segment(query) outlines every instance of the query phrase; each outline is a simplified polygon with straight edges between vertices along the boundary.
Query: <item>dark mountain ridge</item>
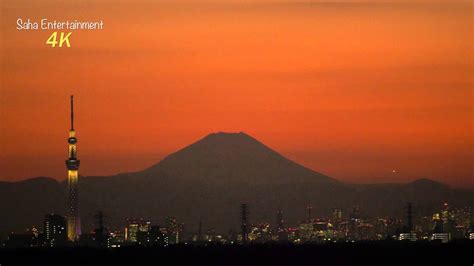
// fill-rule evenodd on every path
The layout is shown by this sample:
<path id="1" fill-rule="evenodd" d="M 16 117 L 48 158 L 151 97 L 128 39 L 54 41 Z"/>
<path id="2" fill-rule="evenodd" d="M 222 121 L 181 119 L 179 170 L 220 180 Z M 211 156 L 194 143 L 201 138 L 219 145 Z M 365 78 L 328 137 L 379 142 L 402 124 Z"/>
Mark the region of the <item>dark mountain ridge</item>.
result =
<path id="1" fill-rule="evenodd" d="M 440 208 L 443 202 L 447 201 L 454 205 L 474 206 L 474 194 L 472 190 L 458 190 L 434 181 L 423 179 L 406 184 L 394 184 L 356 185 L 343 183 L 291 161 L 244 133 L 215 133 L 168 156 L 158 163 L 140 172 L 126 173 L 105 177 L 80 177 L 80 209 L 83 228 L 85 232 L 93 228 L 93 216 L 98 209 L 104 211 L 108 218 L 108 225 L 114 228 L 119 228 L 123 226 L 127 218 L 142 217 L 161 225 L 165 216 L 174 216 L 184 223 L 187 232 L 197 230 L 197 224 L 201 221 L 206 229 L 214 228 L 224 233 L 231 229 L 237 231 L 239 219 L 239 204 L 244 202 L 249 204 L 251 213 L 250 222 L 266 221 L 273 223 L 278 207 L 284 211 L 285 219 L 290 225 L 294 225 L 306 215 L 305 206 L 312 204 L 315 216 L 328 215 L 333 208 L 341 208 L 346 214 L 353 206 L 359 206 L 363 212 L 372 216 L 393 215 L 401 215 L 406 202 L 411 201 L 419 211 L 429 212 Z M 66 182 L 60 182 L 49 178 L 42 177 L 16 182 L 0 182 L 0 209 L 4 217 L 0 225 L 0 233 L 23 230 L 34 225 L 41 227 L 45 214 L 52 212 L 65 214 L 66 192 Z"/>
<path id="2" fill-rule="evenodd" d="M 172 177 L 177 181 L 194 182 L 209 184 L 235 184 L 239 183 L 254 184 L 279 184 L 302 183 L 336 183 L 335 179 L 309 169 L 294 162 L 284 157 L 245 133 L 219 133 L 211 134 L 200 140 L 168 156 L 158 163 L 143 171 L 138 175 L 154 176 L 162 173 Z"/>

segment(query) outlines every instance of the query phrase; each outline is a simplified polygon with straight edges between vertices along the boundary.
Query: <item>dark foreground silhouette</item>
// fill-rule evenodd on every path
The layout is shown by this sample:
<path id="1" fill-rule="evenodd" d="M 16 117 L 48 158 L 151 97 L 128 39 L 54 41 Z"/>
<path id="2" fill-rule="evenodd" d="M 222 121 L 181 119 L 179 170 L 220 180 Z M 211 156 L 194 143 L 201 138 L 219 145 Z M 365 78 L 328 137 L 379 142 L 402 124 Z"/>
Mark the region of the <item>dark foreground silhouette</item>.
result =
<path id="1" fill-rule="evenodd" d="M 0 249 L 0 262 L 1 266 L 12 265 L 134 265 L 290 265 L 473 265 L 474 261 L 473 253 L 474 247 L 474 241 L 464 241 L 445 244 L 429 242 L 418 243 L 386 242 L 377 242 L 353 243 L 339 243 L 320 245 L 313 244 L 297 245 L 266 244 L 258 245 L 217 245 L 203 246 L 179 245 L 161 248 L 128 247 L 112 249 L 82 248 L 50 248 Z"/>
<path id="2" fill-rule="evenodd" d="M 128 218 L 141 217 L 158 222 L 158 217 L 173 216 L 186 225 L 186 231 L 197 232 L 199 220 L 204 226 L 220 232 L 227 232 L 231 228 L 239 228 L 239 207 L 241 203 L 248 203 L 251 222 L 274 219 L 279 208 L 283 211 L 285 224 L 297 226 L 306 214 L 305 206 L 313 205 L 315 217 L 329 216 L 336 207 L 348 213 L 359 205 L 361 214 L 370 218 L 385 217 L 405 217 L 404 206 L 411 201 L 418 216 L 429 216 L 440 211 L 446 201 L 454 209 L 474 205 L 474 190 L 466 188 L 455 188 L 427 179 L 422 179 L 404 184 L 354 184 L 344 183 L 294 162 L 245 133 L 215 133 L 208 136 L 168 156 L 160 162 L 141 171 L 101 177 L 81 176 L 79 183 L 79 204 L 82 211 L 81 221 L 83 233 L 91 231 L 90 225 L 96 222 L 93 215 L 85 215 L 100 210 L 107 216 L 106 223 L 110 228 L 122 228 Z M 0 221 L 0 238 L 10 232 L 21 232 L 33 225 L 43 224 L 45 215 L 51 213 L 66 214 L 67 182 L 42 177 L 16 182 L 0 182 L 0 210 L 9 217 Z M 161 193 L 167 190 L 174 193 Z"/>

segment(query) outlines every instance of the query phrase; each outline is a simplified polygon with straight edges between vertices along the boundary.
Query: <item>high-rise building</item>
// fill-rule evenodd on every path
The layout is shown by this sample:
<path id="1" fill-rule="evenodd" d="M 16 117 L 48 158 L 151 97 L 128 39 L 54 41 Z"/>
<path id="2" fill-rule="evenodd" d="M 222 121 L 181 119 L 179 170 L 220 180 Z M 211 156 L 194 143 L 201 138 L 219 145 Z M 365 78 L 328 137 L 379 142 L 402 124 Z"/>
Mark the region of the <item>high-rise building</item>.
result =
<path id="1" fill-rule="evenodd" d="M 66 223 L 66 219 L 60 215 L 54 214 L 48 214 L 45 216 L 44 227 L 44 232 L 46 245 L 52 247 L 57 246 L 63 244 L 67 240 Z"/>
<path id="2" fill-rule="evenodd" d="M 183 230 L 184 225 L 182 223 L 178 223 L 177 219 L 173 217 L 166 217 L 165 219 L 167 235 L 169 242 L 169 244 L 178 244 L 180 241 Z"/>
<path id="3" fill-rule="evenodd" d="M 146 245 L 144 246 L 150 245 L 149 233 L 151 228 L 151 222 L 144 222 L 143 220 L 143 222 L 139 224 L 137 235 L 137 241 L 139 245 Z"/>
<path id="4" fill-rule="evenodd" d="M 359 227 L 361 223 L 360 211 L 358 207 L 359 206 L 355 206 L 349 214 L 348 227 L 348 237 L 352 240 L 359 240 L 360 236 Z"/>
<path id="5" fill-rule="evenodd" d="M 299 237 L 301 241 L 311 241 L 313 237 L 314 229 L 314 225 L 312 221 L 307 221 L 300 223 L 298 230 Z"/>
<path id="6" fill-rule="evenodd" d="M 416 233 L 413 229 L 413 220 L 412 203 L 408 201 L 406 209 L 406 223 L 402 230 L 402 231 L 399 235 L 399 240 L 405 240 L 416 241 L 417 239 Z"/>
<path id="7" fill-rule="evenodd" d="M 97 227 L 94 231 L 94 237 L 93 237 L 98 246 L 108 246 L 109 240 L 108 242 L 109 236 L 109 234 L 107 229 L 104 225 L 104 214 L 102 211 L 98 211 L 96 215 L 94 216 L 97 220 Z"/>
<path id="8" fill-rule="evenodd" d="M 450 237 L 449 233 L 445 232 L 443 220 L 438 218 L 439 219 L 434 219 L 434 224 L 433 233 L 431 237 L 431 240 L 436 241 L 441 241 L 442 243 L 446 243 L 450 241 Z"/>
<path id="9" fill-rule="evenodd" d="M 312 207 L 313 206 L 309 205 L 306 207 L 307 211 L 307 223 L 311 223 L 312 219 L 311 210 L 312 212 Z"/>
<path id="10" fill-rule="evenodd" d="M 148 236 L 148 238 L 150 245 L 155 246 L 168 246 L 168 238 L 161 228 L 158 226 L 151 226 L 150 229 Z"/>
<path id="11" fill-rule="evenodd" d="M 335 208 L 332 213 L 332 215 L 331 219 L 332 223 L 337 224 L 341 222 L 342 222 L 343 214 L 341 209 L 337 208 Z"/>
<path id="12" fill-rule="evenodd" d="M 107 247 L 110 248 L 117 248 L 121 247 L 124 243 L 124 241 L 125 235 L 123 231 L 112 231 L 114 232 L 110 232 L 107 239 Z"/>
<path id="13" fill-rule="evenodd" d="M 285 227 L 285 222 L 283 216 L 283 212 L 280 208 L 277 213 L 276 224 L 277 222 L 276 231 L 277 235 L 276 236 L 278 241 L 288 241 L 288 233 Z"/>
<path id="14" fill-rule="evenodd" d="M 246 243 L 248 240 L 248 205 L 246 204 L 241 204 L 241 234 L 242 242 Z"/>
<path id="15" fill-rule="evenodd" d="M 149 243 L 148 236 L 151 229 L 151 222 L 145 220 L 141 218 L 135 218 L 131 219 L 127 219 L 127 225 L 125 229 L 125 241 L 131 243 L 135 243 L 139 245 L 148 245 Z"/>
<path id="16" fill-rule="evenodd" d="M 81 227 L 78 206 L 79 208 L 78 189 L 78 177 L 79 179 L 78 171 L 80 162 L 77 158 L 77 140 L 75 136 L 74 123 L 73 100 L 73 94 L 70 98 L 70 103 L 71 127 L 69 131 L 68 146 L 68 159 L 64 162 L 66 162 L 68 178 L 68 191 L 69 197 L 68 201 L 67 222 L 67 236 L 70 241 L 77 241 L 81 233 Z"/>
<path id="17" fill-rule="evenodd" d="M 137 242 L 137 234 L 138 234 L 141 222 L 142 221 L 140 221 L 133 219 L 131 220 L 129 220 L 126 228 L 125 229 L 125 240 L 128 242 Z"/>

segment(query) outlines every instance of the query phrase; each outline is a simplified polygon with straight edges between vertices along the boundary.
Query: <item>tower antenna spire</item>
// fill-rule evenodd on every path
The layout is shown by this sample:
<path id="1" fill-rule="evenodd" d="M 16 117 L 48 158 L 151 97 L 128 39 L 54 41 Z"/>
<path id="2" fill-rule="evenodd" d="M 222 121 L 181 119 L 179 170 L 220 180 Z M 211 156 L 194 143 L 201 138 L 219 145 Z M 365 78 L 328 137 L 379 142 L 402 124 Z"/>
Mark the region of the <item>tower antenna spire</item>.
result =
<path id="1" fill-rule="evenodd" d="M 67 169 L 68 177 L 68 186 L 69 198 L 68 203 L 67 226 L 67 236 L 70 241 L 77 241 L 81 232 L 81 227 L 79 214 L 78 209 L 79 205 L 78 192 L 78 183 L 79 175 L 78 171 L 80 162 L 77 157 L 77 140 L 75 136 L 74 125 L 73 100 L 73 95 L 70 95 L 70 106 L 71 124 L 71 128 L 69 132 L 68 145 L 68 159 L 65 161 Z"/>
<path id="2" fill-rule="evenodd" d="M 74 105 L 73 101 L 74 99 L 74 95 L 72 95 L 71 94 L 70 99 L 71 105 L 70 103 L 71 113 L 70 111 L 71 115 L 71 130 L 74 130 Z"/>

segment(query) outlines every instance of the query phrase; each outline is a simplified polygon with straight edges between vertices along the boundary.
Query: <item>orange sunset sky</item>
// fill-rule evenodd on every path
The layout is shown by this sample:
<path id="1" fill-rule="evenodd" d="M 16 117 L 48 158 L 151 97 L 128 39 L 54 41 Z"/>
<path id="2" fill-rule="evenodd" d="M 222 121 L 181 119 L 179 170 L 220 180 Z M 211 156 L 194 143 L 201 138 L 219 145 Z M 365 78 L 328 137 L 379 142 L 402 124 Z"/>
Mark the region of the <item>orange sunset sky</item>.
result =
<path id="1" fill-rule="evenodd" d="M 213 132 L 246 132 L 287 157 L 313 169 L 345 182 L 407 182 L 420 178 L 428 178 L 457 186 L 473 186 L 474 141 L 473 136 L 473 1 L 291 1 L 233 0 L 45 1 L 1 0 L 0 180 L 19 180 L 36 176 L 49 176 L 58 179 L 66 179 L 67 136 L 69 125 L 69 94 L 75 95 L 78 144 L 81 175 L 106 175 L 143 169 L 157 162 L 167 155 Z M 52 48 L 45 43 L 53 30 L 20 31 L 15 28 L 17 18 L 30 19 L 105 21 L 102 31 L 72 31 L 70 48 Z"/>

